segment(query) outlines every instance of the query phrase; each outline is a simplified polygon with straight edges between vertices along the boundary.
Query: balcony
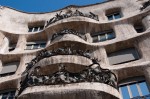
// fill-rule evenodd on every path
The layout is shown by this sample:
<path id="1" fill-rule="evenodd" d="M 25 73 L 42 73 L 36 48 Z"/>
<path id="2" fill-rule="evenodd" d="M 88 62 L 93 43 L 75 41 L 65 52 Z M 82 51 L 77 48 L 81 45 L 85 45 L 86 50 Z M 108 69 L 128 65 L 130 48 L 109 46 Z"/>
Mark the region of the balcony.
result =
<path id="1" fill-rule="evenodd" d="M 56 15 L 48 21 L 47 22 L 45 26 L 46 27 L 47 27 L 51 24 L 63 19 L 76 16 L 80 16 L 89 18 L 93 19 L 97 21 L 99 21 L 98 16 L 98 15 L 93 14 L 95 13 L 89 12 L 89 14 L 86 14 L 79 11 L 80 10 L 73 11 L 69 10 L 71 11 L 64 13 L 66 14 L 62 14 L 62 12 L 61 10 L 58 14 L 57 12 Z"/>

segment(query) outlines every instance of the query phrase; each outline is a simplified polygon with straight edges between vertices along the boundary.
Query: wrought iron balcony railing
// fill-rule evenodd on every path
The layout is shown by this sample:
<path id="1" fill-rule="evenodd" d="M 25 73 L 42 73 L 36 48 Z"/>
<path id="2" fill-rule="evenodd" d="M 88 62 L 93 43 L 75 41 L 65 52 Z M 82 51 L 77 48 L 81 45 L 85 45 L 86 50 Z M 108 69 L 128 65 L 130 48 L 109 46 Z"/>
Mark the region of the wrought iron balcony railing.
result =
<path id="1" fill-rule="evenodd" d="M 71 10 L 69 11 L 68 12 L 64 14 L 60 14 L 63 12 L 61 10 L 60 13 L 56 13 L 55 17 L 52 18 L 48 21 L 47 22 L 45 26 L 46 27 L 47 27 L 51 24 L 63 19 L 75 16 L 80 16 L 89 18 L 93 19 L 97 21 L 99 21 L 98 16 L 98 15 L 93 14 L 95 13 L 89 12 L 89 14 L 85 14 L 79 11 L 80 10 L 72 11 Z"/>
<path id="2" fill-rule="evenodd" d="M 74 55 L 81 56 L 91 59 L 91 54 L 90 50 L 82 51 L 84 50 L 76 50 L 72 48 L 73 46 L 74 45 L 70 46 L 65 45 L 63 48 L 59 48 L 55 50 L 51 50 L 47 51 L 48 50 L 42 50 L 42 51 L 38 53 L 37 57 L 31 60 L 31 62 L 27 63 L 26 71 L 24 72 L 26 72 L 33 67 L 36 63 L 40 61 L 41 59 L 46 58 L 53 56 L 60 55 Z"/>
<path id="3" fill-rule="evenodd" d="M 52 35 L 51 41 L 52 41 L 59 36 L 62 36 L 66 34 L 72 34 L 77 36 L 85 40 L 86 40 L 86 36 L 84 35 L 82 34 L 84 33 L 80 33 L 72 29 L 65 29 L 61 31 Z"/>
<path id="4" fill-rule="evenodd" d="M 98 63 L 97 59 L 92 59 L 92 61 L 93 63 L 87 66 L 86 67 L 85 69 L 80 72 L 74 73 L 67 71 L 64 65 L 62 64 L 59 65 L 59 70 L 56 72 L 52 74 L 44 75 L 40 75 L 39 72 L 41 68 L 42 67 L 37 67 L 29 73 L 26 73 L 26 75 L 23 81 L 21 81 L 21 85 L 19 93 L 20 94 L 25 88 L 34 86 L 51 85 L 70 84 L 74 83 L 89 82 L 95 82 L 104 83 L 109 85 L 115 88 L 117 88 L 117 78 L 115 74 L 113 73 L 108 69 L 103 69 L 101 68 L 99 63 Z"/>
<path id="5" fill-rule="evenodd" d="M 142 5 L 144 6 L 140 8 L 141 11 L 148 7 L 150 4 L 150 0 L 146 2 Z"/>

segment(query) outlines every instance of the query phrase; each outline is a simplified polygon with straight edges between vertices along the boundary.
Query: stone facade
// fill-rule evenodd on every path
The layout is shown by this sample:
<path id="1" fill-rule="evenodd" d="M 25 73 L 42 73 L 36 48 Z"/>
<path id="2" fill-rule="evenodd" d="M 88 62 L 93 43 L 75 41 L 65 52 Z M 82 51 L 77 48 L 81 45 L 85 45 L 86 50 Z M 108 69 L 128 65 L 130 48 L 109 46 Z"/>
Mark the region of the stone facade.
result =
<path id="1" fill-rule="evenodd" d="M 150 80 L 150 47 L 149 43 L 150 39 L 150 17 L 149 12 L 150 6 L 150 1 L 146 0 L 109 0 L 109 1 L 97 4 L 86 6 L 69 6 L 63 9 L 57 11 L 45 13 L 27 13 L 19 11 L 6 7 L 0 7 L 0 73 L 0 98 L 5 97 L 14 96 L 18 99 L 122 99 L 123 95 L 123 91 L 121 91 L 121 86 L 126 86 L 126 85 L 130 86 L 130 83 L 145 81 L 149 90 Z M 129 94 L 130 98 L 137 99 L 130 90 L 132 89 L 128 87 Z M 140 91 L 139 97 L 144 97 L 144 94 Z M 136 80 L 128 80 L 131 78 L 136 78 Z M 142 90 L 138 85 L 138 90 Z"/>

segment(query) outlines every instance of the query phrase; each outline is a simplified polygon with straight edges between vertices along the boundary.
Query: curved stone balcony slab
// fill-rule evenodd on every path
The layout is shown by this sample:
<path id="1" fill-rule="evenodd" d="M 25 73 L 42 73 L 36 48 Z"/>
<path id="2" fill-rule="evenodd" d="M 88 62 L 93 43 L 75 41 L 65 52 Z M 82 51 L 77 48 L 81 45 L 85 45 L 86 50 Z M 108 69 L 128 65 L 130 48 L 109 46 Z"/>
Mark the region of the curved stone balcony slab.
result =
<path id="1" fill-rule="evenodd" d="M 52 43 L 64 41 L 73 41 L 82 42 L 86 42 L 86 41 L 79 37 L 75 35 L 71 34 L 66 34 L 62 36 L 59 36 L 52 41 Z"/>
<path id="2" fill-rule="evenodd" d="M 22 93 L 23 94 L 19 95 L 18 99 L 50 99 L 48 98 L 57 99 L 120 99 L 121 96 L 120 95 L 117 89 L 114 88 L 108 85 L 101 83 L 77 83 L 75 84 L 59 85 L 40 86 L 30 87 L 26 88 Z"/>
<path id="3" fill-rule="evenodd" d="M 38 72 L 41 72 L 38 74 L 45 75 L 51 72 L 52 73 L 56 73 L 54 72 L 58 71 L 58 65 L 63 64 L 65 65 L 67 70 L 71 72 L 79 72 L 86 68 L 87 65 L 92 64 L 92 61 L 91 60 L 87 58 L 82 56 L 68 55 L 56 55 L 58 56 L 54 56 L 47 58 L 43 59 L 36 64 L 35 65 L 33 69 L 36 67 L 40 66 L 41 68 L 42 69 Z"/>
<path id="4" fill-rule="evenodd" d="M 58 70 L 56 69 L 59 69 L 55 66 L 61 64 L 65 64 L 70 71 L 74 71 L 82 69 L 81 70 L 83 69 L 81 68 L 86 68 L 84 67 L 90 64 L 92 64 L 92 61 L 91 60 L 87 58 L 82 56 L 68 55 L 56 55 L 58 56 L 54 56 L 47 58 L 46 58 L 40 61 L 36 64 L 35 63 L 35 67 L 40 66 L 42 69 L 43 67 L 43 70 L 49 71 L 50 69 L 50 71 L 54 69 Z M 52 71 L 55 72 L 57 71 Z"/>
<path id="5" fill-rule="evenodd" d="M 70 55 L 56 55 L 58 56 L 54 56 L 47 58 L 46 58 L 38 62 L 35 66 L 45 66 L 54 64 L 65 63 L 69 63 L 81 65 L 87 65 L 92 64 L 92 61 L 91 60 L 87 58 L 82 56 Z"/>
<path id="6" fill-rule="evenodd" d="M 12 76 L 1 77 L 0 80 L 0 90 L 12 89 L 16 89 L 20 78 L 21 76 L 12 75 Z"/>

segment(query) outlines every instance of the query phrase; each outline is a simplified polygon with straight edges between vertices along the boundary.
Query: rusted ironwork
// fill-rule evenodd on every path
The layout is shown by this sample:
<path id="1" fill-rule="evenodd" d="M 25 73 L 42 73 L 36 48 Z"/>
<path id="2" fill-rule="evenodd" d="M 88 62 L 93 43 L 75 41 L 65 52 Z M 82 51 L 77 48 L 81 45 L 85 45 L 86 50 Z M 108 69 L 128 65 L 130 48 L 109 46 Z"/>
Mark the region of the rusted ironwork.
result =
<path id="1" fill-rule="evenodd" d="M 62 36 L 66 34 L 72 34 L 77 36 L 85 40 L 86 42 L 86 36 L 82 34 L 84 33 L 80 33 L 72 29 L 66 29 L 62 30 L 60 32 L 56 33 L 53 34 L 51 40 L 52 41 L 59 36 Z"/>
<path id="2" fill-rule="evenodd" d="M 141 8 L 140 9 L 141 11 L 148 7 L 149 5 L 150 7 L 150 0 L 146 2 L 145 2 Z"/>
<path id="3" fill-rule="evenodd" d="M 63 15 L 61 10 L 59 13 L 56 13 L 55 17 L 52 18 L 48 21 L 47 22 L 45 26 L 46 27 L 47 27 L 51 24 L 63 19 L 75 16 L 80 16 L 89 18 L 93 19 L 97 21 L 99 21 L 98 15 L 93 14 L 95 13 L 89 12 L 89 14 L 85 14 L 79 11 L 80 10 L 76 10 L 74 11 L 70 11 L 64 14 Z"/>
<path id="4" fill-rule="evenodd" d="M 97 59 L 93 58 L 95 59 L 90 59 L 92 60 L 92 64 L 88 65 L 85 69 L 80 72 L 73 73 L 67 70 L 66 69 L 63 63 L 58 66 L 59 68 L 60 69 L 56 72 L 52 74 L 44 75 L 40 75 L 39 72 L 41 68 L 42 67 L 37 67 L 31 72 L 26 74 L 25 78 L 21 81 L 21 86 L 19 92 L 20 95 L 21 93 L 25 88 L 35 86 L 52 85 L 68 84 L 84 82 L 95 82 L 104 83 L 109 85 L 115 88 L 117 88 L 117 78 L 115 74 L 113 73 L 108 69 L 103 69 L 101 68 L 99 63 L 98 63 Z M 42 55 L 44 54 L 39 54 Z M 29 67 L 29 64 L 28 65 Z"/>

